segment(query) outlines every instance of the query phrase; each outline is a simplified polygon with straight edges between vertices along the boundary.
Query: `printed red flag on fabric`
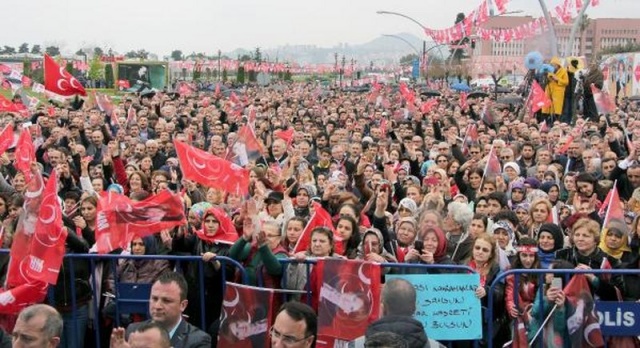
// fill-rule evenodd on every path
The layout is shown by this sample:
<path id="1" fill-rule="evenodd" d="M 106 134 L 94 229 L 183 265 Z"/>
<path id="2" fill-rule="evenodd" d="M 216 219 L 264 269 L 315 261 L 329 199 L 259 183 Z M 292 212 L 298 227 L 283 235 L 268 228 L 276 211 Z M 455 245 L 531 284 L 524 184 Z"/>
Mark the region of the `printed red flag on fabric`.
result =
<path id="1" fill-rule="evenodd" d="M 235 93 L 236 92 L 231 92 L 229 99 L 232 103 L 236 105 L 240 105 L 241 103 L 241 102 Z"/>
<path id="2" fill-rule="evenodd" d="M 438 105 L 438 100 L 434 98 L 431 98 L 421 104 L 420 106 L 420 110 L 423 114 L 426 113 L 430 113 L 433 108 L 434 107 Z"/>
<path id="3" fill-rule="evenodd" d="M 335 245 L 334 252 L 341 255 L 344 254 L 344 247 L 342 239 L 337 233 L 333 225 L 332 218 L 330 214 L 317 202 L 313 202 L 313 215 L 305 227 L 298 240 L 294 248 L 294 253 L 308 250 L 311 243 L 311 234 L 314 229 L 318 227 L 324 227 L 328 228 L 333 232 Z"/>
<path id="4" fill-rule="evenodd" d="M 182 142 L 174 141 L 174 145 L 176 150 L 184 177 L 187 179 L 195 181 L 205 186 L 217 188 L 226 192 L 244 195 L 248 195 L 249 179 L 249 171 L 241 167 L 236 164 L 198 149 Z"/>
<path id="5" fill-rule="evenodd" d="M 117 81 L 117 86 L 121 89 L 127 89 L 131 88 L 130 83 L 128 80 L 122 79 Z"/>
<path id="6" fill-rule="evenodd" d="M 137 113 L 136 109 L 132 106 L 130 106 L 127 112 L 127 121 L 126 119 L 127 125 L 137 124 Z"/>
<path id="7" fill-rule="evenodd" d="M 571 347 L 604 347 L 604 341 L 599 322 L 598 316 L 595 310 L 595 303 L 591 293 L 589 282 L 583 274 L 576 274 L 571 279 L 564 289 L 566 301 L 567 327 Z"/>
<path id="8" fill-rule="evenodd" d="M 39 207 L 38 218 L 35 225 L 35 232 L 31 241 L 29 253 L 30 260 L 28 268 L 24 270 L 27 278 L 34 280 L 30 283 L 37 281 L 44 281 L 55 286 L 57 282 L 65 251 L 65 244 L 67 236 L 67 229 L 63 226 L 62 217 L 62 210 L 58 196 L 58 181 L 56 172 L 52 171 L 42 194 L 42 198 Z"/>
<path id="9" fill-rule="evenodd" d="M 313 293 L 317 296 L 318 310 L 318 335 L 350 341 L 363 336 L 369 324 L 379 318 L 380 311 L 381 271 L 380 264 L 358 260 L 330 259 L 319 259 L 316 265 L 316 273 L 323 276 L 321 281 L 317 283 Z"/>
<path id="10" fill-rule="evenodd" d="M 466 109 L 468 106 L 467 101 L 468 93 L 464 92 L 461 92 L 460 94 L 459 105 L 461 108 L 462 109 Z"/>
<path id="11" fill-rule="evenodd" d="M 186 223 L 182 200 L 179 195 L 163 189 L 160 193 L 151 196 L 142 201 L 134 202 L 127 197 L 111 191 L 104 193 L 99 200 L 97 216 L 96 243 L 99 253 L 106 253 L 119 248 L 126 248 L 131 240 L 137 237 L 144 237 L 158 232 L 162 230 L 182 225 Z"/>
<path id="12" fill-rule="evenodd" d="M 540 85 L 534 80 L 531 85 L 530 100 L 531 108 L 531 112 L 534 113 L 538 112 L 540 109 L 551 106 L 552 102 Z"/>
<path id="13" fill-rule="evenodd" d="M 0 95 L 0 112 L 20 112 L 21 110 L 18 105 L 17 105 L 2 95 Z"/>
<path id="14" fill-rule="evenodd" d="M 14 136 L 14 130 L 12 124 L 8 124 L 0 133 L 0 155 L 2 155 L 14 142 L 15 141 Z"/>
<path id="15" fill-rule="evenodd" d="M 31 164 L 36 161 L 35 153 L 35 149 L 30 131 L 27 129 L 23 129 L 16 145 L 15 160 L 14 167 L 19 170 L 25 175 L 25 179 L 28 183 L 32 179 Z"/>
<path id="16" fill-rule="evenodd" d="M 31 284 L 25 283 L 21 284 L 16 287 L 4 289 L 0 287 L 0 314 L 7 314 L 16 315 L 21 312 L 24 308 L 37 303 L 42 303 L 44 300 L 47 292 L 48 284 L 42 281 L 37 281 L 39 282 Z"/>
<path id="17" fill-rule="evenodd" d="M 492 146 L 489 154 L 485 168 L 484 175 L 486 177 L 494 177 L 494 178 L 500 175 L 501 175 L 502 171 L 500 162 L 493 146 Z"/>
<path id="18" fill-rule="evenodd" d="M 472 144 L 477 144 L 479 137 L 476 124 L 469 124 L 466 129 L 465 136 L 463 143 L 463 155 L 468 157 L 469 153 L 469 149 Z"/>
<path id="19" fill-rule="evenodd" d="M 279 296 L 275 296 L 274 289 L 248 286 L 227 281 L 225 289 L 220 320 L 220 327 L 217 341 L 219 347 L 247 348 L 262 347 L 269 347 L 271 342 L 269 332 L 279 306 Z"/>
<path id="20" fill-rule="evenodd" d="M 266 153 L 263 145 L 258 141 L 252 128 L 248 125 L 243 125 L 237 133 L 237 137 L 234 143 L 230 145 L 225 158 L 226 160 L 237 164 L 244 167 L 251 162 L 255 162 L 254 163 Z"/>
<path id="21" fill-rule="evenodd" d="M 503 348 L 529 348 L 527 333 L 527 328 L 522 318 L 518 316 L 515 321 L 516 332 L 513 336 L 512 340 L 503 345 Z"/>
<path id="22" fill-rule="evenodd" d="M 609 114 L 615 112 L 616 109 L 616 105 L 613 97 L 606 92 L 600 90 L 593 84 L 590 86 L 596 106 L 599 114 Z"/>
<path id="23" fill-rule="evenodd" d="M 85 96 L 87 95 L 84 88 L 80 82 L 62 67 L 60 67 L 48 54 L 44 54 L 44 69 L 45 79 L 44 83 L 46 91 L 47 90 L 63 96 L 70 96 L 78 94 Z"/>

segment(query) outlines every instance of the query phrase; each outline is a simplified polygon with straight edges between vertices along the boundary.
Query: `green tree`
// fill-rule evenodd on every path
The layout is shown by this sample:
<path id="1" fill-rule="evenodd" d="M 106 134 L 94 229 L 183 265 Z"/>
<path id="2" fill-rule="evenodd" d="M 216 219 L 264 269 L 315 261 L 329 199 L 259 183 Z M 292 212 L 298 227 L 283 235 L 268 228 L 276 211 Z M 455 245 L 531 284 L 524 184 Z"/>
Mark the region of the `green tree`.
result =
<path id="1" fill-rule="evenodd" d="M 286 73 L 285 71 L 283 79 L 286 81 L 291 81 L 292 79 L 292 75 L 290 71 L 291 70 L 286 70 Z"/>
<path id="2" fill-rule="evenodd" d="M 96 80 L 102 79 L 103 78 L 105 73 L 104 64 L 100 61 L 100 56 L 96 55 L 94 55 L 89 64 L 89 69 L 88 73 L 89 79 Z"/>
<path id="3" fill-rule="evenodd" d="M 420 57 L 416 54 L 409 54 L 400 58 L 400 65 L 412 65 L 414 60 L 419 58 Z"/>
<path id="4" fill-rule="evenodd" d="M 223 68 L 222 75 L 222 80 L 223 82 L 227 82 L 228 80 L 228 72 L 226 68 L 224 70 Z"/>
<path id="5" fill-rule="evenodd" d="M 29 60 L 25 59 L 23 62 L 23 74 L 30 77 L 32 74 L 31 67 L 31 63 Z"/>
<path id="6" fill-rule="evenodd" d="M 195 81 L 199 80 L 201 77 L 201 71 L 197 69 L 195 69 L 193 70 L 192 79 Z"/>
<path id="7" fill-rule="evenodd" d="M 59 47 L 55 46 L 49 46 L 45 48 L 45 52 L 50 56 L 56 56 L 60 55 L 60 52 Z"/>
<path id="8" fill-rule="evenodd" d="M 99 47 L 95 47 L 93 51 L 94 55 L 95 56 L 100 57 L 104 55 L 104 51 Z"/>
<path id="9" fill-rule="evenodd" d="M 174 50 L 171 52 L 171 56 L 172 60 L 176 61 L 180 61 L 183 60 L 183 54 L 181 50 Z"/>
<path id="10" fill-rule="evenodd" d="M 245 82 L 245 71 L 244 67 L 240 66 L 237 71 L 236 82 L 242 84 L 246 83 Z"/>
<path id="11" fill-rule="evenodd" d="M 241 62 L 249 61 L 252 60 L 251 56 L 247 54 L 245 54 L 243 55 L 238 57 L 238 60 Z"/>
<path id="12" fill-rule="evenodd" d="M 18 51 L 18 53 L 28 53 L 29 51 L 29 44 L 27 43 L 23 43 L 19 46 Z"/>
<path id="13" fill-rule="evenodd" d="M 137 55 L 140 60 L 144 60 L 148 59 L 149 53 L 149 52 L 144 49 L 140 49 L 137 51 Z"/>
<path id="14" fill-rule="evenodd" d="M 256 47 L 254 55 L 254 60 L 259 63 L 262 62 L 262 54 L 260 48 L 261 47 Z"/>
<path id="15" fill-rule="evenodd" d="M 69 72 L 70 74 L 74 75 L 74 70 L 73 65 L 71 61 L 69 61 L 66 65 L 65 70 Z"/>
<path id="16" fill-rule="evenodd" d="M 130 50 L 132 51 L 130 51 L 126 53 L 125 52 L 125 57 L 129 59 L 134 59 L 138 57 L 138 55 L 136 51 Z"/>
<path id="17" fill-rule="evenodd" d="M 41 52 L 41 46 L 37 44 L 35 45 L 33 45 L 31 49 L 31 53 L 34 54 L 40 54 Z"/>
<path id="18" fill-rule="evenodd" d="M 3 50 L 0 53 L 5 54 L 14 54 L 16 52 L 15 48 L 7 45 L 5 45 Z"/>
<path id="19" fill-rule="evenodd" d="M 105 65 L 105 75 L 106 87 L 109 88 L 113 88 L 114 84 L 114 75 L 113 68 L 111 63 L 109 63 Z"/>
<path id="20" fill-rule="evenodd" d="M 86 56 L 85 52 L 81 49 L 79 49 L 75 54 L 75 55 L 80 56 Z"/>

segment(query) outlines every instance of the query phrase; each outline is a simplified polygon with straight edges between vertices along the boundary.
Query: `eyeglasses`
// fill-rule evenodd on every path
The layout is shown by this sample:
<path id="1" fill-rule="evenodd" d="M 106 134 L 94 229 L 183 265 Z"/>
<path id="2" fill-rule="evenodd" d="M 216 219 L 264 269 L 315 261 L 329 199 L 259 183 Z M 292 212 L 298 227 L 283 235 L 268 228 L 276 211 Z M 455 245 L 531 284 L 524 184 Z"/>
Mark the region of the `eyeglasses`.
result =
<path id="1" fill-rule="evenodd" d="M 491 251 L 491 249 L 484 247 L 478 246 L 474 246 L 474 250 L 482 251 L 486 253 L 492 252 Z"/>
<path id="2" fill-rule="evenodd" d="M 284 335 L 276 330 L 276 329 L 272 327 L 270 331 L 270 335 L 272 339 L 279 339 L 281 343 L 285 346 L 292 346 L 312 336 L 313 335 L 308 335 L 304 337 L 299 339 L 295 337 L 287 335 Z"/>

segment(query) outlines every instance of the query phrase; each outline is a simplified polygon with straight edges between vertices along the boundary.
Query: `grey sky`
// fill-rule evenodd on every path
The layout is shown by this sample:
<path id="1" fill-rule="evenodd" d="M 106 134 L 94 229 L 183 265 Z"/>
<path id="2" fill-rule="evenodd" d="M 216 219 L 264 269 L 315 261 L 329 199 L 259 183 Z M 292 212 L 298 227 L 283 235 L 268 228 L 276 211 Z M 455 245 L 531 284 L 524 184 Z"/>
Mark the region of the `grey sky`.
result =
<path id="1" fill-rule="evenodd" d="M 241 1 L 197 0 L 57 0 L 25 0 L 11 2 L 11 12 L 3 15 L 3 29 L 0 33 L 0 45 L 8 44 L 16 47 L 23 43 L 58 44 L 64 52 L 72 53 L 84 45 L 112 48 L 121 53 L 133 49 L 144 48 L 161 56 L 166 55 L 173 49 L 180 49 L 185 53 L 204 51 L 211 54 L 220 49 L 225 52 L 240 48 L 252 49 L 258 46 L 266 48 L 289 44 L 311 44 L 329 48 L 340 43 L 356 44 L 366 42 L 383 34 L 409 32 L 421 37 L 422 33 L 418 26 L 400 17 L 376 14 L 377 10 L 395 11 L 410 15 L 429 27 L 440 29 L 451 26 L 458 11 L 467 13 L 479 4 L 481 0 L 296 0 L 245 0 Z M 640 0 L 602 0 L 599 6 L 588 10 L 589 17 L 626 17 L 630 14 L 638 14 Z M 510 0 L 508 10 L 523 10 L 526 15 L 541 16 L 537 0 Z M 563 0 L 545 0 L 551 9 Z"/>

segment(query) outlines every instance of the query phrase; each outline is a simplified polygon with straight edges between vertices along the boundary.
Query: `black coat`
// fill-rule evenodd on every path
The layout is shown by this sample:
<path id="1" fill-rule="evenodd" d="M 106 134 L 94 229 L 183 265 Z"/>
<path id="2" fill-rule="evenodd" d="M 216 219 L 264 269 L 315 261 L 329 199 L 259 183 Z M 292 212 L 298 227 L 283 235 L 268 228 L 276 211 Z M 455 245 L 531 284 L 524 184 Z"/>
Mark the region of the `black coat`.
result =
<path id="1" fill-rule="evenodd" d="M 382 317 L 382 318 L 370 324 L 365 333 L 365 338 L 379 332 L 392 332 L 402 336 L 407 343 L 409 348 L 418 348 L 429 347 L 428 341 L 429 342 L 422 323 L 412 317 L 404 316 L 391 315 Z"/>
<path id="2" fill-rule="evenodd" d="M 176 330 L 170 341 L 173 348 L 209 348 L 211 345 L 211 339 L 210 335 L 185 321 L 186 320 L 182 320 Z M 137 329 L 141 325 L 150 321 L 150 320 L 144 322 L 134 323 L 128 326 L 126 330 L 126 339 L 128 340 L 129 335 Z"/>
<path id="3" fill-rule="evenodd" d="M 591 254 L 586 256 L 579 253 L 575 247 L 563 249 L 556 252 L 556 260 L 565 260 L 575 266 L 582 264 L 589 266 L 592 269 L 600 269 L 604 259 L 606 258 L 614 269 L 615 268 L 620 267 L 620 261 L 610 256 L 597 247 Z M 623 278 L 619 275 L 612 275 L 609 280 L 601 275 L 597 275 L 598 281 L 596 286 L 595 284 L 590 282 L 591 292 L 599 296 L 601 300 L 608 301 L 617 301 L 617 297 L 616 288 L 622 291 L 624 288 Z"/>

